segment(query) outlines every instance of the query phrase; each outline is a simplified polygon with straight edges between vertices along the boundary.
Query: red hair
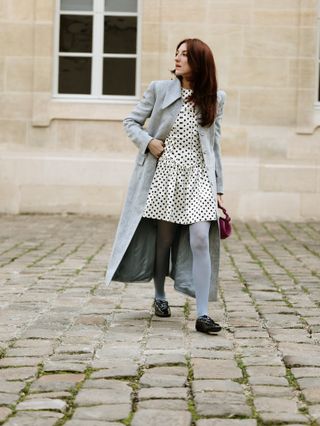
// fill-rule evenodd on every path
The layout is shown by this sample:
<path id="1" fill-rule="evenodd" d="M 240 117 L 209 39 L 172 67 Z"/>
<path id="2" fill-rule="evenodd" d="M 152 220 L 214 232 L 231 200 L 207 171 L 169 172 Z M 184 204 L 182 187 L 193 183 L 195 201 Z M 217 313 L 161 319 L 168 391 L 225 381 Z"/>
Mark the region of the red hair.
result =
<path id="1" fill-rule="evenodd" d="M 201 114 L 200 121 L 200 125 L 205 127 L 212 125 L 216 116 L 217 106 L 217 85 L 216 68 L 213 54 L 209 46 L 201 40 L 188 38 L 181 41 L 177 46 L 176 51 L 185 42 L 187 46 L 187 55 L 192 74 L 190 84 L 193 92 L 189 100 L 194 102 L 194 103 L 199 109 Z M 180 76 L 177 77 L 181 80 Z"/>

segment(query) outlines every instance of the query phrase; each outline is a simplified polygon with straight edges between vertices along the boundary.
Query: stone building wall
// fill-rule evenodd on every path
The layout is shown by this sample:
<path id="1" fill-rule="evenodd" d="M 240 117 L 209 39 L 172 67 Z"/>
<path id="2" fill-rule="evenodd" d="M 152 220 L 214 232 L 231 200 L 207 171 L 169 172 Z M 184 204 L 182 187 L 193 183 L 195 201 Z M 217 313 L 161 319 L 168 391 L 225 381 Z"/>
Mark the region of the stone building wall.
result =
<path id="1" fill-rule="evenodd" d="M 320 217 L 320 129 L 320 110 L 314 106 L 317 81 L 317 21 L 319 2 L 310 0 L 141 0 L 141 94 L 151 80 L 171 78 L 170 71 L 177 42 L 186 37 L 199 37 L 210 45 L 215 55 L 218 71 L 219 85 L 227 94 L 223 131 L 222 149 L 224 156 L 226 203 L 234 217 L 259 219 L 286 218 L 296 220 Z M 134 146 L 129 142 L 122 129 L 121 120 L 132 108 L 136 101 L 122 103 L 61 101 L 52 97 L 56 1 L 52 0 L 0 0 L 0 212 L 70 212 L 118 214 L 121 208 L 135 152 Z"/>

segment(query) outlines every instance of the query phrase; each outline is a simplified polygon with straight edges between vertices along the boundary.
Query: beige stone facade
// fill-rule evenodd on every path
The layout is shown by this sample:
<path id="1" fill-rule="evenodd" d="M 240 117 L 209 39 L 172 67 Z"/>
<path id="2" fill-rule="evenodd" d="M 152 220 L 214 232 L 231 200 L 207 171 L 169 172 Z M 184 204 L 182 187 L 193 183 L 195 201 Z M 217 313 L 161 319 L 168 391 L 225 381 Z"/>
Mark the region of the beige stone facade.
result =
<path id="1" fill-rule="evenodd" d="M 151 80 L 171 78 L 170 71 L 177 42 L 186 37 L 199 37 L 210 45 L 215 55 L 218 71 L 219 85 L 227 94 L 222 143 L 225 175 L 225 202 L 233 217 L 242 219 L 246 217 L 259 220 L 282 218 L 297 220 L 320 217 L 320 104 L 317 100 L 319 54 L 320 0 L 141 0 L 139 14 L 141 22 L 139 81 L 138 91 L 140 95 Z M 0 212 L 73 212 L 107 214 L 119 214 L 133 163 L 135 148 L 128 140 L 123 131 L 121 121 L 136 103 L 135 99 L 125 101 L 60 99 L 53 96 L 57 2 L 53 0 L 0 0 Z"/>

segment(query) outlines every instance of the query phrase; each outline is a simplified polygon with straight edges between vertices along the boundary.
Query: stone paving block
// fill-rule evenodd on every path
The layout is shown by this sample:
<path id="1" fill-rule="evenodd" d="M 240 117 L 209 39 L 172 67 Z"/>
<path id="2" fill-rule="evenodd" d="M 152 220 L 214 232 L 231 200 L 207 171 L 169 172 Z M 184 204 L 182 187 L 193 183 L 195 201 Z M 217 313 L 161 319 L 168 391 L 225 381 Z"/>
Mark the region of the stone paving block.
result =
<path id="1" fill-rule="evenodd" d="M 304 389 L 302 392 L 307 402 L 312 404 L 316 404 L 320 403 L 320 386 L 312 388 Z"/>
<path id="2" fill-rule="evenodd" d="M 251 409 L 247 405 L 243 404 L 216 403 L 216 402 L 211 401 L 207 403 L 198 403 L 196 406 L 197 412 L 200 416 L 217 417 L 226 417 L 226 418 L 238 416 L 251 417 Z"/>
<path id="3" fill-rule="evenodd" d="M 12 412 L 12 410 L 6 407 L 0 407 L 0 422 L 3 422 Z"/>
<path id="4" fill-rule="evenodd" d="M 265 376 L 272 376 L 279 377 L 284 376 L 286 375 L 286 371 L 284 366 L 248 366 L 247 368 L 247 372 L 250 376 L 254 377 Z"/>
<path id="5" fill-rule="evenodd" d="M 49 339 L 49 340 L 58 338 L 63 334 L 63 330 L 53 330 L 48 327 L 44 329 L 40 328 L 31 328 L 24 331 L 20 337 L 20 338 L 29 339 Z"/>
<path id="6" fill-rule="evenodd" d="M 305 318 L 305 319 L 309 325 L 314 326 L 319 326 L 320 324 L 320 320 L 318 316 L 314 317 L 309 317 L 311 316 Z"/>
<path id="7" fill-rule="evenodd" d="M 285 386 L 287 387 L 281 386 L 273 386 L 271 385 L 267 386 L 259 385 L 255 385 L 253 386 L 252 387 L 252 391 L 255 396 L 280 397 L 289 397 L 289 398 L 294 396 L 293 391 L 293 389 L 289 387 L 289 385 Z"/>
<path id="8" fill-rule="evenodd" d="M 29 411 L 22 411 L 17 413 L 14 417 L 10 417 L 5 424 L 7 426 L 53 426 L 57 423 L 57 421 L 63 417 L 62 413 L 51 411 L 33 411 L 35 412 Z"/>
<path id="9" fill-rule="evenodd" d="M 178 410 L 187 411 L 188 409 L 188 405 L 186 400 L 176 399 L 151 399 L 149 400 L 145 400 L 139 401 L 138 405 L 138 409 L 145 409 L 166 410 Z"/>
<path id="10" fill-rule="evenodd" d="M 268 338 L 268 333 L 265 331 L 260 329 L 260 326 L 259 328 L 253 329 L 236 329 L 234 333 L 236 339 L 240 338 Z"/>
<path id="11" fill-rule="evenodd" d="M 305 354 L 293 355 L 285 355 L 283 358 L 286 365 L 291 367 L 306 366 L 319 366 L 320 368 L 320 353 L 316 355 L 310 354 L 303 355 Z"/>
<path id="12" fill-rule="evenodd" d="M 146 352 L 146 358 L 145 365 L 148 367 L 152 366 L 156 366 L 172 364 L 186 364 L 186 352 L 180 353 L 182 352 L 159 350 L 158 353 L 150 353 Z"/>
<path id="13" fill-rule="evenodd" d="M 308 407 L 308 410 L 311 416 L 315 419 L 320 420 L 320 404 L 316 404 Z"/>
<path id="14" fill-rule="evenodd" d="M 309 423 L 309 420 L 304 415 L 296 413 L 286 412 L 261 412 L 259 414 L 261 418 L 264 423 L 269 425 L 288 424 L 297 423 L 304 424 Z"/>
<path id="15" fill-rule="evenodd" d="M 125 345 L 127 346 L 116 345 L 112 345 L 114 346 L 104 347 L 96 351 L 96 358 L 99 359 L 107 360 L 120 359 L 118 360 L 129 358 L 133 360 L 139 358 L 140 352 L 140 347 L 139 345 L 131 346 Z"/>
<path id="16" fill-rule="evenodd" d="M 285 331 L 281 329 L 274 329 L 270 328 L 269 331 L 273 339 L 279 342 L 293 342 L 306 343 L 310 342 L 310 335 L 303 329 L 298 329 L 290 330 L 290 332 Z"/>
<path id="17" fill-rule="evenodd" d="M 79 383 L 84 380 L 85 376 L 84 374 L 48 374 L 42 376 L 31 384 L 30 393 L 37 392 L 62 391 L 67 390 L 75 386 Z"/>
<path id="18" fill-rule="evenodd" d="M 296 378 L 313 377 L 319 377 L 320 379 L 320 368 L 316 367 L 298 367 L 296 368 L 292 368 L 291 371 Z"/>
<path id="19" fill-rule="evenodd" d="M 239 349 L 239 354 L 242 358 L 251 357 L 263 357 L 267 356 L 271 357 L 275 356 L 275 351 L 277 350 L 276 346 L 271 343 L 273 342 L 270 342 L 269 348 L 251 347 L 242 347 L 240 351 Z M 278 358 L 280 359 L 279 355 Z"/>
<path id="20" fill-rule="evenodd" d="M 2 368 L 1 371 L 1 379 L 12 381 L 10 380 L 27 380 L 32 378 L 35 377 L 38 371 L 38 368 L 34 367 L 19 367 L 17 368 Z"/>
<path id="21" fill-rule="evenodd" d="M 303 389 L 314 388 L 320 388 L 320 377 L 309 377 L 305 378 L 298 378 L 297 381 L 299 385 L 300 389 L 305 390 Z"/>
<path id="22" fill-rule="evenodd" d="M 6 351 L 6 357 L 23 357 L 21 358 L 28 357 L 39 357 L 46 356 L 52 353 L 52 348 L 40 347 L 32 347 L 28 348 L 24 347 L 25 348 L 13 348 Z"/>
<path id="23" fill-rule="evenodd" d="M 24 401 L 32 399 L 49 399 L 47 398 L 54 399 L 59 399 L 64 400 L 69 399 L 73 396 L 71 392 L 63 391 L 52 391 L 54 392 L 48 391 L 50 392 L 34 393 L 28 393 L 25 398 Z"/>
<path id="24" fill-rule="evenodd" d="M 193 359 L 192 362 L 193 363 L 194 377 L 196 379 L 219 379 L 217 378 L 226 379 L 233 379 L 242 378 L 242 373 L 233 360 L 219 360 L 197 359 Z"/>
<path id="25" fill-rule="evenodd" d="M 25 384 L 22 382 L 13 382 L 7 381 L 0 379 L 0 393 L 9 393 L 17 394 L 24 388 Z M 0 373 L 1 375 L 1 370 Z"/>
<path id="26" fill-rule="evenodd" d="M 275 291 L 254 291 L 253 289 L 252 293 L 258 303 L 261 301 L 282 301 L 282 295 Z"/>
<path id="27" fill-rule="evenodd" d="M 92 355 L 87 353 L 78 353 L 74 354 L 70 353 L 66 353 L 60 354 L 61 353 L 56 353 L 50 356 L 50 362 L 55 363 L 61 362 L 64 363 L 70 363 L 74 362 L 76 364 L 80 364 L 82 363 L 87 365 L 91 364 L 92 360 Z"/>
<path id="28" fill-rule="evenodd" d="M 90 376 L 92 379 L 99 378 L 126 377 L 134 377 L 137 373 L 138 369 L 138 365 L 129 361 L 125 363 L 120 362 L 116 365 L 110 367 L 110 362 L 102 361 L 92 361 L 92 368 L 102 368 L 101 370 L 95 371 Z"/>
<path id="29" fill-rule="evenodd" d="M 283 364 L 280 358 L 279 358 L 275 355 L 269 356 L 271 355 L 267 355 L 263 356 L 264 355 L 260 356 L 255 356 L 257 357 L 251 356 L 247 356 L 243 357 L 243 361 L 246 366 L 282 366 Z"/>
<path id="30" fill-rule="evenodd" d="M 168 349 L 173 349 L 177 347 L 178 346 L 182 348 L 184 344 L 184 340 L 183 336 L 179 337 L 173 337 L 167 338 L 163 336 L 158 336 L 160 337 L 149 337 L 146 346 L 147 349 L 163 349 L 161 348 L 165 347 Z"/>
<path id="31" fill-rule="evenodd" d="M 94 352 L 94 348 L 93 346 L 89 346 L 82 344 L 62 344 L 55 349 L 55 353 L 63 354 L 66 353 L 78 354 L 80 353 L 93 354 Z"/>
<path id="32" fill-rule="evenodd" d="M 226 392 L 239 393 L 243 393 L 244 390 L 242 386 L 238 383 L 231 380 L 194 380 L 192 383 L 192 388 L 194 392 L 212 391 L 213 392 Z"/>
<path id="33" fill-rule="evenodd" d="M 286 412 L 293 413 L 297 412 L 297 402 L 292 399 L 285 398 L 267 397 L 256 397 L 254 401 L 256 408 L 259 412 L 272 412 L 277 413 Z"/>
<path id="34" fill-rule="evenodd" d="M 249 327 L 255 327 L 259 325 L 260 324 L 260 320 L 258 318 L 254 319 L 246 319 L 241 315 L 239 315 L 239 316 L 233 319 L 229 319 L 229 323 L 231 327 L 236 327 L 240 328 Z M 224 325 L 222 324 L 221 324 L 222 326 Z"/>
<path id="35" fill-rule="evenodd" d="M 285 305 L 286 304 L 260 304 L 259 302 L 258 307 L 259 311 L 264 314 L 295 314 L 294 309 Z"/>
<path id="36" fill-rule="evenodd" d="M 139 394 L 139 400 L 152 399 L 187 399 L 187 388 L 183 388 L 179 387 L 176 388 L 172 387 L 168 388 L 158 387 L 152 387 L 148 388 L 144 388 L 140 389 Z"/>
<path id="37" fill-rule="evenodd" d="M 63 412 L 66 410 L 67 406 L 66 402 L 58 399 L 52 399 L 46 398 L 48 399 L 42 398 L 44 399 L 34 399 L 26 400 L 22 402 L 19 403 L 16 408 L 17 411 L 34 410 L 54 410 L 58 411 Z"/>
<path id="38" fill-rule="evenodd" d="M 108 317 L 107 317 L 104 315 L 92 315 L 86 314 L 88 315 L 81 315 L 76 319 L 75 324 L 92 325 L 100 326 L 102 327 L 107 325 Z"/>
<path id="39" fill-rule="evenodd" d="M 159 426 L 163 426 L 163 410 L 144 409 L 140 409 L 135 414 L 132 421 L 131 426 L 144 426 L 148 425 Z M 191 426 L 192 417 L 190 412 L 186 411 L 173 411 L 167 410 L 165 414 L 165 420 L 166 426 Z"/>
<path id="40" fill-rule="evenodd" d="M 188 375 L 188 370 L 186 366 L 175 366 L 177 365 L 172 366 L 168 366 L 164 365 L 166 366 L 157 366 L 146 369 L 144 374 L 150 373 L 160 375 L 171 375 L 182 376 L 184 377 Z"/>
<path id="41" fill-rule="evenodd" d="M 115 391 L 116 392 L 123 392 L 121 391 L 127 392 L 130 388 L 129 384 L 119 380 L 111 379 L 89 379 L 84 382 L 82 389 L 111 389 Z"/>
<path id="42" fill-rule="evenodd" d="M 273 315 L 268 315 L 267 322 L 268 327 L 286 329 L 292 329 L 303 328 L 303 325 L 300 319 L 297 315 L 283 314 L 271 314 Z"/>
<path id="43" fill-rule="evenodd" d="M 237 344 L 241 347 L 256 347 L 263 348 L 261 347 L 269 348 L 270 346 L 270 340 L 265 338 L 243 338 L 241 339 L 237 339 Z"/>
<path id="44" fill-rule="evenodd" d="M 46 361 L 43 367 L 43 371 L 48 372 L 69 372 L 82 373 L 86 370 L 87 366 L 88 365 L 84 363 L 66 362 L 62 362 Z"/>
<path id="45" fill-rule="evenodd" d="M 99 337 L 103 335 L 103 331 L 95 326 L 85 326 L 83 325 L 79 326 L 73 325 L 64 335 L 65 338 L 71 338 L 73 337 L 77 339 L 83 337 L 87 338 L 88 340 L 88 336 L 90 336 L 92 341 L 99 339 Z"/>
<path id="46" fill-rule="evenodd" d="M 231 351 L 220 350 L 208 349 L 200 349 L 194 348 L 196 349 L 191 349 L 190 354 L 193 358 L 197 358 L 218 359 L 223 359 L 227 360 L 230 359 L 234 359 L 234 353 Z"/>
<path id="47" fill-rule="evenodd" d="M 130 414 L 131 410 L 131 404 L 128 403 L 126 404 L 99 405 L 88 407 L 77 407 L 75 411 L 72 419 L 90 420 L 109 421 L 113 421 L 125 419 Z"/>
<path id="48" fill-rule="evenodd" d="M 77 395 L 75 400 L 75 404 L 79 406 L 89 406 L 109 404 L 126 404 L 130 403 L 130 396 L 132 389 L 124 383 L 120 384 L 124 386 L 114 386 L 113 388 L 105 389 L 82 389 Z"/>
<path id="49" fill-rule="evenodd" d="M 192 348 L 205 349 L 216 350 L 214 351 L 223 350 L 233 350 L 233 342 L 229 339 L 220 335 L 214 335 L 210 336 L 200 333 L 195 332 L 190 335 L 190 342 Z M 192 329 L 194 332 L 194 324 L 192 321 Z"/>
<path id="50" fill-rule="evenodd" d="M 162 387 L 166 388 L 175 387 L 181 387 L 185 386 L 187 381 L 187 377 L 180 376 L 176 375 L 161 375 L 153 374 L 148 372 L 144 374 L 140 380 L 140 384 L 145 387 Z"/>
<path id="51" fill-rule="evenodd" d="M 27 349 L 36 348 L 49 351 L 53 348 L 55 341 L 55 340 L 32 339 L 19 339 L 14 342 L 14 346 L 13 347 L 14 349 L 18 349 L 27 348 Z"/>
<path id="52" fill-rule="evenodd" d="M 19 398 L 19 394 L 18 393 L 14 394 L 10 393 L 0 393 L 0 405 L 9 405 L 13 404 L 17 402 Z"/>
<path id="53" fill-rule="evenodd" d="M 0 359 L 0 368 L 7 367 L 17 367 L 22 366 L 20 367 L 36 366 L 41 363 L 42 359 L 43 358 L 33 357 L 7 357 Z"/>
<path id="54" fill-rule="evenodd" d="M 222 405 L 226 404 L 227 405 L 246 404 L 246 398 L 244 393 L 223 392 L 207 391 L 205 392 L 197 392 L 194 398 L 197 404 L 209 404 L 213 402 L 215 403 L 219 403 Z"/>

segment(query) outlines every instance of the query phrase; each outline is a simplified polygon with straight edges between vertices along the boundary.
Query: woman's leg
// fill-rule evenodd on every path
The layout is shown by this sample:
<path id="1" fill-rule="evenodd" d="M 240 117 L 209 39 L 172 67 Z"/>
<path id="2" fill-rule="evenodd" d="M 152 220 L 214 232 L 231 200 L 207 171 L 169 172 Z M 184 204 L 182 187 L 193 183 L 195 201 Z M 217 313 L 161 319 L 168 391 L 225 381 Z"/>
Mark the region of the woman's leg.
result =
<path id="1" fill-rule="evenodd" d="M 200 222 L 189 225 L 190 239 L 190 243 L 193 256 L 193 264 L 192 268 L 193 280 L 195 287 L 197 310 L 197 316 L 199 317 L 204 315 L 208 315 L 208 304 L 211 275 L 211 263 L 209 249 L 209 238 L 210 222 Z"/>
<path id="2" fill-rule="evenodd" d="M 167 221 L 159 220 L 157 224 L 157 234 L 156 251 L 155 272 L 154 276 L 155 294 L 155 299 L 160 300 L 164 300 L 166 299 L 164 287 L 165 279 L 168 270 L 169 264 L 170 247 L 171 247 L 174 237 L 176 228 L 176 224 Z"/>

